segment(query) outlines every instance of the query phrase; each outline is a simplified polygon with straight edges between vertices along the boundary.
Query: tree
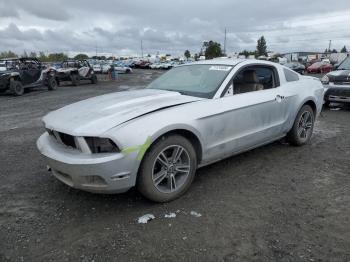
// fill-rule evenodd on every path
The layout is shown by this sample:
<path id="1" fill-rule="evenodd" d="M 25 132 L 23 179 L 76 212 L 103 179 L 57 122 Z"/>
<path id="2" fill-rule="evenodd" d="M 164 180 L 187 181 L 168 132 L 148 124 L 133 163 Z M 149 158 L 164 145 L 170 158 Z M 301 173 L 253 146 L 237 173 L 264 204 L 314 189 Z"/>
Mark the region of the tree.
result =
<path id="1" fill-rule="evenodd" d="M 29 56 L 32 58 L 36 58 L 37 56 L 36 52 L 30 52 Z"/>
<path id="2" fill-rule="evenodd" d="M 15 53 L 11 51 L 5 51 L 0 53 L 0 57 L 1 59 L 4 58 L 15 58 L 19 56 Z"/>
<path id="3" fill-rule="evenodd" d="M 255 54 L 259 57 L 260 56 L 267 56 L 267 46 L 266 41 L 264 37 L 265 36 L 262 36 L 258 39 L 257 44 L 257 54 Z"/>
<path id="4" fill-rule="evenodd" d="M 347 53 L 347 49 L 345 45 L 344 46 L 341 50 L 340 52 L 343 53 Z"/>
<path id="5" fill-rule="evenodd" d="M 49 54 L 47 59 L 49 63 L 50 62 L 60 62 L 68 59 L 68 56 L 66 54 L 62 53 L 53 53 Z"/>
<path id="6" fill-rule="evenodd" d="M 184 57 L 185 56 L 187 60 L 191 57 L 190 51 L 188 50 L 187 49 L 184 53 Z"/>
<path id="7" fill-rule="evenodd" d="M 196 52 L 194 55 L 194 60 L 197 61 L 198 61 L 199 57 L 199 56 Z"/>
<path id="8" fill-rule="evenodd" d="M 25 57 L 23 58 L 28 57 L 28 55 L 26 51 L 24 49 L 23 55 L 22 53 L 21 57 Z"/>
<path id="9" fill-rule="evenodd" d="M 38 57 L 40 61 L 45 62 L 49 61 L 48 60 L 47 56 L 45 55 L 46 54 L 42 51 L 39 52 L 39 57 Z"/>
<path id="10" fill-rule="evenodd" d="M 211 59 L 222 56 L 223 55 L 220 43 L 218 43 L 213 41 L 209 41 L 206 47 L 205 51 L 205 55 L 206 59 Z"/>
<path id="11" fill-rule="evenodd" d="M 337 53 L 337 51 L 338 50 L 334 49 L 330 52 L 335 53 Z"/>
<path id="12" fill-rule="evenodd" d="M 250 56 L 251 55 L 256 56 L 256 51 L 252 51 L 244 50 L 238 54 L 241 55 L 242 55 L 246 57 L 246 58 Z"/>
<path id="13" fill-rule="evenodd" d="M 79 60 L 84 60 L 89 58 L 89 56 L 85 54 L 81 53 L 79 54 L 77 54 L 74 58 L 74 59 Z"/>

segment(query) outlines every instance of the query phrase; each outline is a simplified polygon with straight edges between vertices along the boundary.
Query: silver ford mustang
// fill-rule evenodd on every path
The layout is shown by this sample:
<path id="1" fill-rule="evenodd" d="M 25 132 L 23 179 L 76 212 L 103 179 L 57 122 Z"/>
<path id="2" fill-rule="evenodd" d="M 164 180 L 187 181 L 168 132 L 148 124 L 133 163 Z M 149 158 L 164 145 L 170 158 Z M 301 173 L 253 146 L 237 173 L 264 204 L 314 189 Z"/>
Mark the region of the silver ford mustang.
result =
<path id="1" fill-rule="evenodd" d="M 194 178 L 197 168 L 285 137 L 293 145 L 304 145 L 310 141 L 315 120 L 322 108 L 324 90 L 320 81 L 314 78 L 300 75 L 283 66 L 265 61 L 216 59 L 176 67 L 161 76 L 143 90 L 118 92 L 89 99 L 70 105 L 50 113 L 42 119 L 47 130 L 37 141 L 38 148 L 47 161 L 53 175 L 62 182 L 72 187 L 92 192 L 103 193 L 118 193 L 126 191 L 135 185 L 144 196 L 154 201 L 161 202 L 170 201 L 182 195 L 189 187 Z"/>

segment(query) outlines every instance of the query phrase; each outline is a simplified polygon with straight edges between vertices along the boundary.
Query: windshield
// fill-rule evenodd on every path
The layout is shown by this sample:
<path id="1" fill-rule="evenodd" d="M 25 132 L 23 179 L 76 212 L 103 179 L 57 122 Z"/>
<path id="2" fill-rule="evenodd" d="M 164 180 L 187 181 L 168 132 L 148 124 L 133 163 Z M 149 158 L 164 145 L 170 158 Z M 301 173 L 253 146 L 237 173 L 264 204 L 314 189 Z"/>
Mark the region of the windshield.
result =
<path id="1" fill-rule="evenodd" d="M 350 70 L 350 57 L 347 57 L 340 65 L 338 68 L 340 70 Z"/>
<path id="2" fill-rule="evenodd" d="M 172 69 L 158 78 L 156 80 L 149 84 L 147 88 L 154 89 L 159 89 L 164 90 L 175 91 L 185 95 L 196 96 L 194 97 L 212 98 L 215 94 L 217 90 L 231 70 L 233 66 L 219 65 L 200 65 L 196 64 L 194 65 L 190 65 L 177 67 Z"/>

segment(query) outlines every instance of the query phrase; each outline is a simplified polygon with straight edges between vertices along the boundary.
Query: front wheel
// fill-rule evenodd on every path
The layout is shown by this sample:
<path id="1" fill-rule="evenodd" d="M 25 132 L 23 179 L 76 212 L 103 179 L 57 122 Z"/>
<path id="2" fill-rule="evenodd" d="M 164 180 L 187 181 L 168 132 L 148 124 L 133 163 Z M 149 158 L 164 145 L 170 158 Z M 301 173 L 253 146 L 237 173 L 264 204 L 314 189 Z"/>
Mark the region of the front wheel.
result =
<path id="1" fill-rule="evenodd" d="M 19 81 L 14 80 L 10 82 L 10 91 L 16 96 L 20 96 L 24 94 L 24 88 L 21 82 Z"/>
<path id="2" fill-rule="evenodd" d="M 292 128 L 290 132 L 288 133 L 287 138 L 290 143 L 294 145 L 299 146 L 306 144 L 310 141 L 313 132 L 315 116 L 312 108 L 308 105 L 304 105 L 300 110 L 298 113 Z"/>
<path id="3" fill-rule="evenodd" d="M 184 137 L 177 135 L 173 135 L 164 137 L 155 143 L 145 155 L 141 165 L 137 183 L 138 190 L 147 198 L 156 202 L 166 202 L 174 200 L 184 194 L 190 186 L 194 178 L 197 165 L 197 158 L 195 150 L 192 144 Z"/>

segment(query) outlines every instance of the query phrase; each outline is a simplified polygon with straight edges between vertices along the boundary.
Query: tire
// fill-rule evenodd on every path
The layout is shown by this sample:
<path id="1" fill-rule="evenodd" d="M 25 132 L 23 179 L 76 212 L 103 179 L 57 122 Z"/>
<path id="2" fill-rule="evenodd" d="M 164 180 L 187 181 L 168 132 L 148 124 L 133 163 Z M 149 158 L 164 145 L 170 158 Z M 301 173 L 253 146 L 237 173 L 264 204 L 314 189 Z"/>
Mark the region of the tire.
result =
<path id="1" fill-rule="evenodd" d="M 48 79 L 48 83 L 47 87 L 48 85 L 48 90 L 51 91 L 56 90 L 58 85 L 58 84 L 55 78 L 51 77 Z"/>
<path id="2" fill-rule="evenodd" d="M 129 70 L 128 68 L 125 73 L 128 74 L 132 73 L 131 72 L 130 68 Z"/>
<path id="3" fill-rule="evenodd" d="M 315 116 L 312 108 L 308 105 L 304 105 L 300 110 L 297 115 L 292 128 L 290 132 L 288 133 L 287 138 L 288 142 L 289 142 L 293 145 L 297 146 L 301 146 L 306 144 L 310 141 L 312 134 L 314 126 Z"/>
<path id="4" fill-rule="evenodd" d="M 98 81 L 97 77 L 94 73 L 91 78 L 91 83 L 93 84 L 97 84 L 98 82 Z"/>
<path id="5" fill-rule="evenodd" d="M 140 168 L 137 181 L 137 188 L 142 195 L 151 200 L 157 202 L 168 202 L 176 199 L 185 193 L 189 188 L 195 176 L 197 165 L 197 156 L 193 145 L 184 137 L 177 135 L 171 135 L 162 138 L 155 143 L 146 154 L 143 159 Z M 172 155 L 178 148 L 181 153 L 177 156 L 178 159 L 174 165 Z M 154 179 L 156 174 L 163 174 L 156 179 Z M 161 158 L 165 154 L 166 158 Z M 165 159 L 168 163 L 165 165 Z"/>
<path id="6" fill-rule="evenodd" d="M 71 81 L 73 86 L 78 86 L 80 83 L 80 76 L 77 74 L 72 74 L 71 77 Z"/>
<path id="7" fill-rule="evenodd" d="M 14 80 L 10 82 L 10 91 L 16 96 L 20 96 L 24 94 L 24 88 L 21 82 L 19 81 Z"/>

